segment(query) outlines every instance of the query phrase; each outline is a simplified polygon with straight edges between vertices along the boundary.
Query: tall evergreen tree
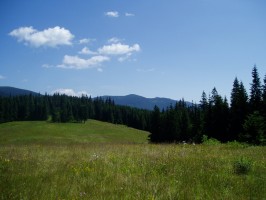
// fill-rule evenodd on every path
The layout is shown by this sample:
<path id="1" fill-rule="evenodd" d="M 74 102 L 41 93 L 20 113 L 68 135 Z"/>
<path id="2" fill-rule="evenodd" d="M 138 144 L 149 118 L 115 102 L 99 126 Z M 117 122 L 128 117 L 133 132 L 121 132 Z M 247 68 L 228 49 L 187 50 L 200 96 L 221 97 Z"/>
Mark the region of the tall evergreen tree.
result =
<path id="1" fill-rule="evenodd" d="M 226 98 L 224 99 L 219 95 L 215 87 L 212 91 L 212 94 L 210 98 L 209 103 L 210 110 L 208 114 L 208 119 L 207 123 L 208 129 L 207 136 L 212 137 L 221 141 L 227 141 L 228 139 L 228 109 L 229 111 L 228 104 Z"/>
<path id="2" fill-rule="evenodd" d="M 250 105 L 251 113 L 253 113 L 255 111 L 260 111 L 261 109 L 262 99 L 262 95 L 261 84 L 258 72 L 256 65 L 254 65 L 252 72 L 252 80 L 250 92 Z"/>
<path id="3" fill-rule="evenodd" d="M 204 90 L 202 93 L 200 104 L 200 106 L 204 112 L 207 108 L 208 106 L 208 104 L 207 96 Z"/>
<path id="4" fill-rule="evenodd" d="M 248 97 L 246 91 L 242 82 L 239 83 L 238 79 L 236 77 L 233 84 L 233 88 L 231 93 L 231 97 L 230 116 L 230 133 L 229 140 L 237 140 L 239 136 L 243 131 L 243 124 L 247 114 L 248 104 Z"/>
<path id="5" fill-rule="evenodd" d="M 263 93 L 263 105 L 262 110 L 266 121 L 266 73 L 264 78 Z"/>
<path id="6" fill-rule="evenodd" d="M 151 134 L 149 136 L 151 142 L 162 142 L 163 140 L 163 136 L 161 132 L 161 115 L 160 110 L 158 106 L 155 106 L 153 112 L 152 111 L 151 122 Z"/>

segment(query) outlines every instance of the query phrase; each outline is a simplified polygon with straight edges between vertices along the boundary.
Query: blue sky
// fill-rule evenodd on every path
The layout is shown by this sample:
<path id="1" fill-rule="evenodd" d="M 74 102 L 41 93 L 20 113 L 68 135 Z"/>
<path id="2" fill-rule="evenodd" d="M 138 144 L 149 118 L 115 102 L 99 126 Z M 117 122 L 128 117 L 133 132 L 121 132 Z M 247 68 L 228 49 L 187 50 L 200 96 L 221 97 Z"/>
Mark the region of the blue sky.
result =
<path id="1" fill-rule="evenodd" d="M 243 81 L 248 91 L 251 80 L 251 69 L 256 63 L 262 80 L 266 72 L 266 1 L 262 0 L 137 0 L 56 0 L 0 0 L 0 85 L 17 87 L 43 93 L 63 92 L 74 95 L 85 93 L 92 96 L 137 94 L 147 97 L 167 97 L 175 99 L 183 98 L 188 101 L 199 102 L 203 90 L 208 94 L 214 86 L 222 96 L 230 97 L 233 81 L 236 76 Z"/>

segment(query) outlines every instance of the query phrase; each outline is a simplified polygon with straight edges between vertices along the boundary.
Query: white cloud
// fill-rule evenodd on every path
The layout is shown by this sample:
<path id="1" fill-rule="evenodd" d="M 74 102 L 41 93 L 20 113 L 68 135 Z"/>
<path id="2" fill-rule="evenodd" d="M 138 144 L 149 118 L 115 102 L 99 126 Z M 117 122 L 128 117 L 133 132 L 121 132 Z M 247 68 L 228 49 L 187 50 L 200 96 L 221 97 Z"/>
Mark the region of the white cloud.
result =
<path id="1" fill-rule="evenodd" d="M 89 43 L 95 39 L 85 38 L 80 40 L 79 39 L 79 44 L 85 44 Z"/>
<path id="2" fill-rule="evenodd" d="M 109 11 L 105 13 L 106 16 L 111 17 L 115 17 L 115 18 L 119 17 L 119 13 L 116 11 Z"/>
<path id="3" fill-rule="evenodd" d="M 6 78 L 7 77 L 5 77 L 1 75 L 0 76 L 0 80 L 2 80 Z"/>
<path id="4" fill-rule="evenodd" d="M 122 39 L 115 37 L 111 38 L 108 40 L 108 43 L 118 43 L 122 41 Z"/>
<path id="5" fill-rule="evenodd" d="M 88 47 L 84 47 L 81 51 L 77 52 L 80 54 L 89 55 L 95 55 L 98 53 L 96 52 L 91 51 Z"/>
<path id="6" fill-rule="evenodd" d="M 99 49 L 98 48 L 98 52 L 101 54 L 108 55 L 122 55 L 140 51 L 140 47 L 139 44 L 135 44 L 132 46 L 127 45 L 119 43 L 115 43 L 117 44 L 106 45 Z"/>
<path id="7" fill-rule="evenodd" d="M 103 69 L 102 68 L 98 68 L 97 71 L 99 72 L 103 72 Z"/>
<path id="8" fill-rule="evenodd" d="M 110 60 L 110 58 L 106 56 L 100 56 L 102 55 L 96 56 L 94 56 L 88 59 L 84 59 L 77 56 L 73 56 L 65 55 L 63 60 L 63 64 L 56 66 L 60 68 L 71 69 L 83 69 L 96 67 L 100 65 L 102 63 Z"/>
<path id="9" fill-rule="evenodd" d="M 89 94 L 85 91 L 80 91 L 76 92 L 72 89 L 65 89 L 61 88 L 59 89 L 58 89 L 52 92 L 52 94 L 64 94 L 69 96 L 73 96 L 82 97 L 80 96 L 85 95 L 89 96 Z"/>
<path id="10" fill-rule="evenodd" d="M 126 11 L 125 16 L 128 17 L 134 17 L 136 15 L 132 13 L 127 13 Z"/>
<path id="11" fill-rule="evenodd" d="M 25 42 L 25 44 L 28 44 L 35 47 L 46 46 L 51 47 L 55 47 L 61 45 L 71 45 L 72 43 L 71 41 L 74 37 L 74 35 L 68 30 L 62 27 L 57 26 L 53 28 L 44 29 L 43 31 L 38 31 L 31 26 L 29 27 L 21 27 L 10 32 L 9 35 L 14 37 L 18 39 L 19 42 Z"/>

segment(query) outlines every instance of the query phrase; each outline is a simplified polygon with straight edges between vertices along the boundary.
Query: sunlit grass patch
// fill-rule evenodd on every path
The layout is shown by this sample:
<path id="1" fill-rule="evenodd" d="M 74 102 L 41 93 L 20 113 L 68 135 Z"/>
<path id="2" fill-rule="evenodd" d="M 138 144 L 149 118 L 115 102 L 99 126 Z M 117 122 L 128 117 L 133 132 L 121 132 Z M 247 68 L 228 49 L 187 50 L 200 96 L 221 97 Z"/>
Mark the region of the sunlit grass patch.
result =
<path id="1" fill-rule="evenodd" d="M 261 199 L 265 197 L 266 170 L 265 147 L 241 146 L 223 144 L 211 145 L 157 145 L 144 143 L 112 142 L 82 142 L 78 135 L 83 133 L 79 129 L 76 136 L 75 142 L 57 140 L 46 142 L 26 142 L 22 139 L 13 143 L 12 136 L 5 144 L 0 146 L 0 199 L 146 199 Z M 252 169 L 243 176 L 235 173 L 234 164 L 240 158 L 252 160 Z M 71 130 L 72 125 L 65 125 Z M 74 132 L 71 131 L 72 136 L 74 139 Z M 70 137 L 66 133 L 66 138 Z"/>

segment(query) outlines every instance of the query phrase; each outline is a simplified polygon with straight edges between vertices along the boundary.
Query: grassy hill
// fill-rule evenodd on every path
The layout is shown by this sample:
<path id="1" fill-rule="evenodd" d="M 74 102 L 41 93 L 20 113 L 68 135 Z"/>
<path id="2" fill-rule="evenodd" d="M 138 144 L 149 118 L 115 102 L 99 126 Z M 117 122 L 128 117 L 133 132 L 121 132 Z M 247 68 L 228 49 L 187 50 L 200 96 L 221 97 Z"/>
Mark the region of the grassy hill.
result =
<path id="1" fill-rule="evenodd" d="M 38 122 L 15 122 L 5 123 L 0 125 L 0 145 L 9 144 L 15 145 L 20 144 L 25 144 L 23 145 L 32 144 L 76 144 L 99 143 L 147 143 L 147 139 L 148 133 L 146 132 L 120 125 L 116 125 L 108 123 L 98 121 L 94 120 L 88 120 L 85 124 L 81 123 L 60 123 Z"/>
<path id="2" fill-rule="evenodd" d="M 91 120 L 84 124 L 76 124 L 72 123 L 60 124 L 41 122 L 15 122 L 0 124 L 0 199 L 38 199 L 42 200 L 51 199 L 125 199 L 153 200 L 158 199 L 213 199 L 265 199 L 266 189 L 266 147 L 252 146 L 246 146 L 235 143 L 229 144 L 201 145 L 189 145 L 185 144 L 179 145 L 168 144 L 159 145 L 147 144 L 147 137 L 148 133 L 118 125 L 114 125 Z"/>

